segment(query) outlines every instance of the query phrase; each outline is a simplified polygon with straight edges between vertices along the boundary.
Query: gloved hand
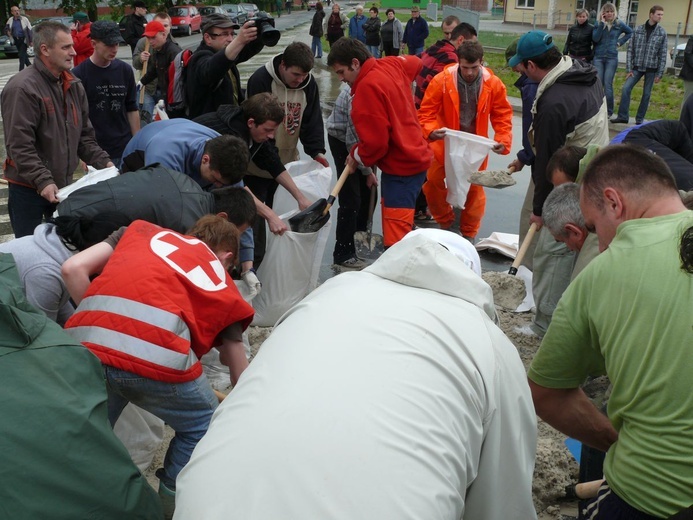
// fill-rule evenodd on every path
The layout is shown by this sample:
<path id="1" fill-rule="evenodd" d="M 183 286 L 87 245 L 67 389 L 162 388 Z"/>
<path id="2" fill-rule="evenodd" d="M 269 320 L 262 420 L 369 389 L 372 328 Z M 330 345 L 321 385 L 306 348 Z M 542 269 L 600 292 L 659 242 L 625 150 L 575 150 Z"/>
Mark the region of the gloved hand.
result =
<path id="1" fill-rule="evenodd" d="M 261 283 L 253 270 L 249 270 L 241 273 L 241 280 L 247 285 L 248 293 L 248 301 L 258 295 L 261 291 L 262 284 Z"/>
<path id="2" fill-rule="evenodd" d="M 143 87 L 143 85 L 139 80 L 136 85 L 136 87 L 137 91 L 141 90 Z"/>

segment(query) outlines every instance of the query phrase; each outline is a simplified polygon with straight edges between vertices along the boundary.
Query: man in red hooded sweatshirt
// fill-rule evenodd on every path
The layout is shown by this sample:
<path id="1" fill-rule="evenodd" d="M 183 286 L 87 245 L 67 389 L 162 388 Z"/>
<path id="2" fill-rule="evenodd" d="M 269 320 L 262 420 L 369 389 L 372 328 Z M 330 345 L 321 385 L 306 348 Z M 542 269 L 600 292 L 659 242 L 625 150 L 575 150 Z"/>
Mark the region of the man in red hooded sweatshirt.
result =
<path id="1" fill-rule="evenodd" d="M 351 117 L 359 140 L 350 153 L 347 163 L 352 172 L 359 166 L 378 166 L 382 172 L 382 213 L 384 246 L 389 247 L 396 243 L 413 228 L 415 203 L 433 156 L 428 144 L 422 135 L 410 87 L 422 67 L 421 60 L 415 56 L 388 57 L 377 60 L 371 55 L 364 44 L 357 40 L 343 38 L 333 44 L 327 62 L 342 80 L 351 86 L 353 96 Z M 377 184 L 376 174 L 371 174 L 367 185 Z"/>

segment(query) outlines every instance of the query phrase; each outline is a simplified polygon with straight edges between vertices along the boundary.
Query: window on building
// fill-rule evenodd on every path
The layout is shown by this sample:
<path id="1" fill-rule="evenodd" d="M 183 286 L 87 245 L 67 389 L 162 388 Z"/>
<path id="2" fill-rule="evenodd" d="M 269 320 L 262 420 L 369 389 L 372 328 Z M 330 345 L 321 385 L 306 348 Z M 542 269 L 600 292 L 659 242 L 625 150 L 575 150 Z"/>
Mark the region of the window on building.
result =
<path id="1" fill-rule="evenodd" d="M 516 0 L 516 7 L 519 8 L 534 8 L 535 4 L 535 0 Z"/>

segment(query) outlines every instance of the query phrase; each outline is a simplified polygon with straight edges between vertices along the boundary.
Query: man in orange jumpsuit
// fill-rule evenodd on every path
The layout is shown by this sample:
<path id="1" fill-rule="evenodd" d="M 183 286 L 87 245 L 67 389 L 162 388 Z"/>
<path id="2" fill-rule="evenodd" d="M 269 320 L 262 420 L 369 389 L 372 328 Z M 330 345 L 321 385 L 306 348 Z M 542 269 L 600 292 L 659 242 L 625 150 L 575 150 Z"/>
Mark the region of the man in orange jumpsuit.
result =
<path id="1" fill-rule="evenodd" d="M 496 144 L 492 151 L 501 154 L 509 154 L 512 140 L 512 122 L 513 110 L 507 98 L 506 89 L 501 80 L 490 71 L 482 66 L 483 48 L 477 41 L 464 41 L 457 49 L 459 64 L 450 66 L 433 78 L 427 89 L 418 113 L 424 137 L 431 141 L 434 158 L 423 188 L 431 213 L 442 229 L 450 229 L 456 219 L 452 207 L 446 200 L 447 192 L 445 181 L 445 149 L 443 139 L 445 132 L 444 127 L 488 137 L 489 119 L 494 131 Z M 472 239 L 477 235 L 485 209 L 486 198 L 482 186 L 471 185 L 460 220 L 460 232 L 465 238 Z M 481 169 L 486 168 L 487 160 L 482 165 Z"/>

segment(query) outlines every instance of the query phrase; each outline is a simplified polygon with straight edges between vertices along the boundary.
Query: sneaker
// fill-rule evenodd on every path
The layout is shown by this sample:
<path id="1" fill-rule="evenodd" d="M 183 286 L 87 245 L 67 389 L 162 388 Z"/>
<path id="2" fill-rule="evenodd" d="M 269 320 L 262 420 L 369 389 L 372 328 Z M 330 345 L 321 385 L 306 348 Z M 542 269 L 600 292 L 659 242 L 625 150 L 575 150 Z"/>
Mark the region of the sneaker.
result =
<path id="1" fill-rule="evenodd" d="M 416 221 L 428 221 L 432 220 L 432 217 L 428 212 L 424 211 L 418 211 L 415 216 L 414 219 Z"/>
<path id="2" fill-rule="evenodd" d="M 360 270 L 366 267 L 368 265 L 363 261 L 354 256 L 340 263 L 335 263 L 334 266 L 341 269 L 350 270 Z"/>

